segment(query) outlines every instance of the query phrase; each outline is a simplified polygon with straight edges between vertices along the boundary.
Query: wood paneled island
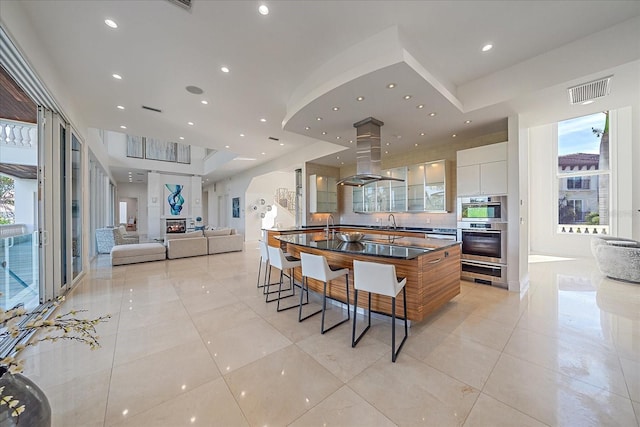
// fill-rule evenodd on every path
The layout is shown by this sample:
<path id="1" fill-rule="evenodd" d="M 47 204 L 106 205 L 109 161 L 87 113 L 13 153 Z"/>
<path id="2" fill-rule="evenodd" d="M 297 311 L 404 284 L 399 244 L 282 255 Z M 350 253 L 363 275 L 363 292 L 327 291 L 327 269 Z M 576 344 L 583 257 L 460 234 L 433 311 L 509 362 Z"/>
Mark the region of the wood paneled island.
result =
<path id="1" fill-rule="evenodd" d="M 402 236 L 374 235 L 367 235 L 361 243 L 346 243 L 336 238 L 327 238 L 323 232 L 291 233 L 282 234 L 276 231 L 268 230 L 268 243 L 274 247 L 279 242 L 291 254 L 298 257 L 301 252 L 323 255 L 331 266 L 350 269 L 351 305 L 353 301 L 353 260 L 368 261 L 395 265 L 397 276 L 407 278 L 406 288 L 407 296 L 407 315 L 410 320 L 420 322 L 460 293 L 460 242 Z M 346 298 L 345 279 L 341 278 L 331 282 L 327 288 L 327 294 L 333 299 L 344 302 Z M 391 315 L 391 299 L 383 296 L 372 295 L 372 309 L 377 312 Z M 309 289 L 322 294 L 323 283 L 309 278 Z M 402 298 L 396 300 L 396 313 L 402 313 Z M 295 279 L 301 283 L 302 278 L 300 269 L 295 269 Z M 365 307 L 367 299 L 359 297 L 358 305 Z"/>

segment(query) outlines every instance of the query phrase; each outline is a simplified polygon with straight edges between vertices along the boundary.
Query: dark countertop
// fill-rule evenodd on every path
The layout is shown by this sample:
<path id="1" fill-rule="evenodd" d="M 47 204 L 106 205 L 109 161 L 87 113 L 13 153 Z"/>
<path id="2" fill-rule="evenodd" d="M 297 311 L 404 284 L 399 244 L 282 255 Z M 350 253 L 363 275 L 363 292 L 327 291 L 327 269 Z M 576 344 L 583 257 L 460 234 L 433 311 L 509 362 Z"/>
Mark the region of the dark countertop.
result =
<path id="1" fill-rule="evenodd" d="M 399 226 L 394 229 L 397 231 L 439 234 L 450 235 L 455 236 L 457 232 L 456 228 L 437 228 L 409 227 L 401 227 Z M 375 231 L 376 230 L 380 230 L 391 231 L 391 228 L 384 226 L 357 225 L 349 224 L 339 224 L 337 225 L 330 226 L 330 229 L 336 229 L 341 227 Z M 289 227 L 266 229 L 269 231 L 277 231 L 281 232 L 286 231 L 314 230 L 317 229 L 318 231 L 326 229 L 326 226 L 318 225 L 313 226 Z"/>
<path id="2" fill-rule="evenodd" d="M 398 259 L 413 259 L 430 252 L 440 250 L 460 244 L 459 242 L 435 239 L 430 239 L 398 236 L 374 235 L 368 235 L 360 242 L 347 243 L 335 238 L 326 239 L 321 233 L 301 233 L 276 236 L 275 238 L 281 241 L 301 246 L 338 252 Z"/>

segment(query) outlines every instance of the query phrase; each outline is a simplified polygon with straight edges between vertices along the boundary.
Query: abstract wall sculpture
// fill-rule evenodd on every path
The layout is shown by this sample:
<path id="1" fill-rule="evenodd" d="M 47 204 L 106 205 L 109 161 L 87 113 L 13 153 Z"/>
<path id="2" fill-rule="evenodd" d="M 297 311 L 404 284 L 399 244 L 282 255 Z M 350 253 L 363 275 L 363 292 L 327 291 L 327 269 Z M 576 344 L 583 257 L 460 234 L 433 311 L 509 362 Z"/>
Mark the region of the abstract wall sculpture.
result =
<path id="1" fill-rule="evenodd" d="M 185 200 L 181 194 L 184 186 L 176 184 L 164 184 L 170 193 L 167 198 L 170 210 L 170 215 L 180 215 Z"/>

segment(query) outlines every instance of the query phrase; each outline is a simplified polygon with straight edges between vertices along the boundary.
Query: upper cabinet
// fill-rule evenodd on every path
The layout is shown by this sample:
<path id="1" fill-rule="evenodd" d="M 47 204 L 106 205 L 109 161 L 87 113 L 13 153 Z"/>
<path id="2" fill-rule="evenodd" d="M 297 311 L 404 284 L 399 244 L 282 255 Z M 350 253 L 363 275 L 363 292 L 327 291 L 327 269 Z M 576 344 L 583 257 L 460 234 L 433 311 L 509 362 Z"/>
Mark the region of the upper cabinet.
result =
<path id="1" fill-rule="evenodd" d="M 424 190 L 425 194 L 425 211 L 438 212 L 445 212 L 447 207 L 446 166 L 446 162 L 442 160 L 424 164 L 425 172 L 425 186 Z"/>
<path id="2" fill-rule="evenodd" d="M 478 147 L 457 152 L 457 196 L 494 195 L 500 195 L 507 194 L 508 188 L 507 184 L 508 180 L 507 173 L 507 142 Z"/>
<path id="3" fill-rule="evenodd" d="M 335 177 L 330 177 L 313 174 L 309 176 L 309 197 L 310 213 L 330 213 L 337 212 L 337 188 L 336 183 L 337 181 Z"/>
<path id="4" fill-rule="evenodd" d="M 404 180 L 405 181 L 381 181 L 360 187 L 353 187 L 353 212 L 367 213 L 380 212 L 446 212 L 447 203 L 446 178 L 446 161 L 431 162 L 381 171 L 383 175 Z"/>

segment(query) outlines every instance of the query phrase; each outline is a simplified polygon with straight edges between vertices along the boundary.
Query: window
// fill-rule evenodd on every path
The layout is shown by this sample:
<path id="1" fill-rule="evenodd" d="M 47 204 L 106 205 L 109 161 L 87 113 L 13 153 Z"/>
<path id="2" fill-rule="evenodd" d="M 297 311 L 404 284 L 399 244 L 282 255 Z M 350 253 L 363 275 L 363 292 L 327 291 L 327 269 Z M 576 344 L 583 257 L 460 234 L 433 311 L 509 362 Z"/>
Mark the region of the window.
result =
<path id="1" fill-rule="evenodd" d="M 558 187 L 558 231 L 562 233 L 581 233 L 588 234 L 609 232 L 610 195 L 609 140 L 609 112 L 605 111 L 564 121 L 558 123 L 558 139 L 557 150 L 558 166 L 557 171 Z"/>
<path id="2" fill-rule="evenodd" d="M 571 178 L 567 178 L 567 189 L 590 189 L 590 178 L 578 177 L 575 177 Z"/>

